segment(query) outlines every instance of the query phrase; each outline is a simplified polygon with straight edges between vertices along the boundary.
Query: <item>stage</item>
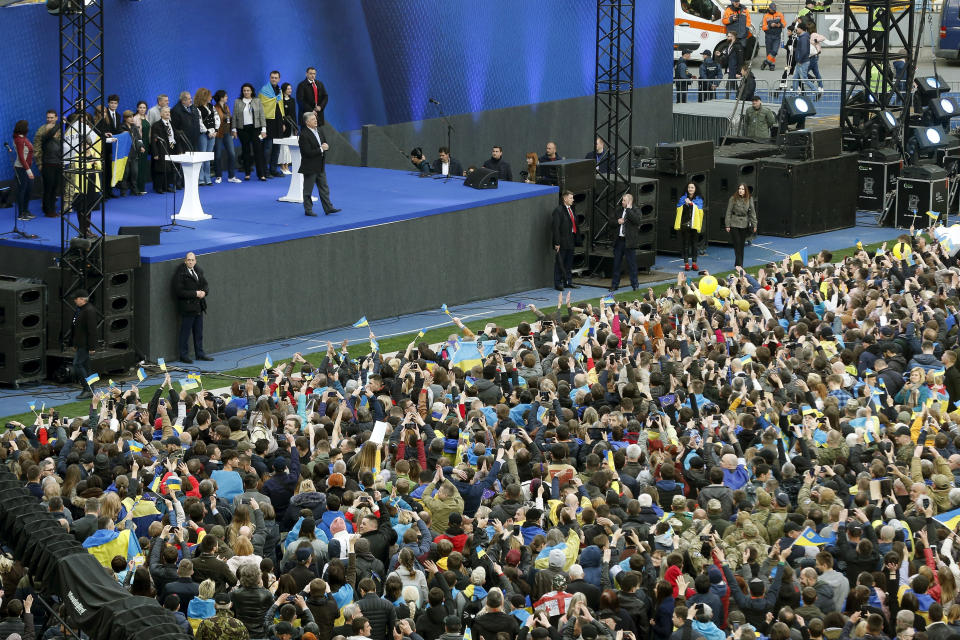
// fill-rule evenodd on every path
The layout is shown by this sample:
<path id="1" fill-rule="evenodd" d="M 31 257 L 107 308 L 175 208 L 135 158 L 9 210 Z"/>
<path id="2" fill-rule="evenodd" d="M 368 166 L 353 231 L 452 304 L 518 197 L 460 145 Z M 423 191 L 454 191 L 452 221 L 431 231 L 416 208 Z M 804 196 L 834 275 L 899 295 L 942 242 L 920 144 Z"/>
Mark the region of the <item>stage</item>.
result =
<path id="1" fill-rule="evenodd" d="M 316 218 L 304 216 L 302 204 L 277 202 L 286 193 L 289 178 L 221 184 L 199 189 L 203 208 L 214 218 L 161 232 L 159 245 L 141 247 L 141 267 L 134 272 L 135 347 L 149 359 L 177 359 L 177 321 L 169 284 L 174 270 L 188 251 L 195 252 L 211 286 L 204 332 L 207 351 L 218 351 L 348 325 L 362 316 L 375 320 L 546 286 L 552 282 L 552 252 L 550 244 L 550 213 L 557 203 L 557 187 L 510 182 L 488 191 L 464 187 L 462 179 L 421 178 L 407 171 L 329 165 L 327 170 L 332 202 L 343 211 L 327 217 L 315 202 Z M 40 217 L 20 227 L 39 236 L 38 240 L 0 239 L 0 274 L 41 278 L 60 253 L 60 220 Z M 115 234 L 120 226 L 164 225 L 173 209 L 173 195 L 148 194 L 108 200 L 106 234 Z M 0 210 L 0 225 L 12 224 L 13 209 Z M 30 208 L 40 210 L 36 199 Z"/>

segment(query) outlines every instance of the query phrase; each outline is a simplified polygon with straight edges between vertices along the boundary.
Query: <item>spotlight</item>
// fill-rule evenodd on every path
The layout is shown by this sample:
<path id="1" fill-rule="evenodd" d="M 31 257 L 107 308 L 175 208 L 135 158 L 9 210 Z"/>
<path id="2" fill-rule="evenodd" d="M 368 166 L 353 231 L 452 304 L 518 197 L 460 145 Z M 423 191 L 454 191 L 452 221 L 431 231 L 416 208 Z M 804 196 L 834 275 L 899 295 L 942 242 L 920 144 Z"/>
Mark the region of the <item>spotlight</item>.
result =
<path id="1" fill-rule="evenodd" d="M 948 120 L 957 115 L 958 107 L 954 99 L 946 96 L 941 96 L 932 99 L 929 106 L 933 114 L 938 121 Z"/>
<path id="2" fill-rule="evenodd" d="M 788 124 L 796 124 L 805 118 L 816 114 L 816 110 L 812 103 L 802 96 L 796 95 L 785 96 L 782 103 L 785 109 L 788 121 Z"/>
<path id="3" fill-rule="evenodd" d="M 894 133 L 899 125 L 896 117 L 891 111 L 883 111 L 877 116 L 876 121 L 885 133 L 890 134 Z"/>
<path id="4" fill-rule="evenodd" d="M 93 0 L 46 0 L 46 10 L 52 15 L 58 15 L 62 13 L 68 15 L 82 13 L 84 5 L 88 6 L 93 4 Z"/>
<path id="5" fill-rule="evenodd" d="M 915 83 L 919 97 L 923 106 L 927 106 L 928 103 L 941 95 L 950 91 L 950 86 L 946 84 L 940 76 L 936 75 L 915 78 Z"/>
<path id="6" fill-rule="evenodd" d="M 914 126 L 912 133 L 913 140 L 915 141 L 917 151 L 921 153 L 925 152 L 929 152 L 947 145 L 948 144 L 946 132 L 940 127 L 932 127 Z"/>

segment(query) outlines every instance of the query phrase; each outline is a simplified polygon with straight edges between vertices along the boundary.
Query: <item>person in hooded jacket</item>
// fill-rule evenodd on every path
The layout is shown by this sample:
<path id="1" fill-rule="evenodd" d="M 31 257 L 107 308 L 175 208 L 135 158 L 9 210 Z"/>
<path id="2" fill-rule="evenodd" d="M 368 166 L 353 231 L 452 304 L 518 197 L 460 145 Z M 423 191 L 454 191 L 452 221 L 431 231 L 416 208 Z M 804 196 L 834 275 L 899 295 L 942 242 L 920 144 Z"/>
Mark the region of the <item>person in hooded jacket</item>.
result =
<path id="1" fill-rule="evenodd" d="M 325 494 L 317 491 L 312 480 L 307 479 L 301 483 L 296 494 L 291 498 L 280 524 L 285 531 L 290 529 L 301 515 L 301 510 L 308 509 L 312 512 L 314 519 L 321 519 L 327 509 Z"/>

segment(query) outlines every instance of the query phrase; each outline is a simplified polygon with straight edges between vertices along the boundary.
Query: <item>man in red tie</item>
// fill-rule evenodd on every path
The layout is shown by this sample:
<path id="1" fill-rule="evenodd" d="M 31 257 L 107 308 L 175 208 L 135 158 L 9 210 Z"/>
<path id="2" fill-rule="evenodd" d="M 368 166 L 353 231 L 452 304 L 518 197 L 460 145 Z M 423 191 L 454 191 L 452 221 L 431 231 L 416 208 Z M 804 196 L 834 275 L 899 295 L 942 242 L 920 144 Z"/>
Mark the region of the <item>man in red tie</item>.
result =
<path id="1" fill-rule="evenodd" d="M 552 242 L 555 254 L 554 267 L 554 281 L 556 290 L 561 291 L 565 288 L 580 288 L 572 282 L 572 273 L 573 255 L 577 230 L 576 214 L 573 208 L 574 196 L 571 191 L 567 190 L 562 193 L 561 204 L 552 212 Z"/>
<path id="2" fill-rule="evenodd" d="M 305 79 L 298 84 L 296 91 L 296 97 L 299 113 L 298 122 L 303 122 L 303 115 L 309 112 L 313 112 L 317 115 L 318 127 L 324 125 L 324 110 L 328 102 L 328 95 L 322 83 L 316 80 L 316 69 L 308 66 Z"/>

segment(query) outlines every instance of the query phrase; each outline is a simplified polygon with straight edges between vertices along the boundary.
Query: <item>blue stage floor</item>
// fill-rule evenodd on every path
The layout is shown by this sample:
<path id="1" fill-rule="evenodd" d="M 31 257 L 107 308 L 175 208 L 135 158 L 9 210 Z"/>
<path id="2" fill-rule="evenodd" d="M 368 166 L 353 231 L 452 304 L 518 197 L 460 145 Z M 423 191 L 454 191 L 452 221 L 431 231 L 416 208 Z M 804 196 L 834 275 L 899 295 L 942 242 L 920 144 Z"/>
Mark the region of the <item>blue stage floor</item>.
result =
<path id="1" fill-rule="evenodd" d="M 465 187 L 462 180 L 423 178 L 406 171 L 331 165 L 326 169 L 332 202 L 343 211 L 331 216 L 324 216 L 319 202 L 315 203 L 316 219 L 304 216 L 302 204 L 279 202 L 277 198 L 287 194 L 289 176 L 262 182 L 255 179 L 238 184 L 227 182 L 199 189 L 204 211 L 214 217 L 210 220 L 183 223 L 196 228 L 177 227 L 161 234 L 160 245 L 141 247 L 141 261 L 147 263 L 180 259 L 186 252 L 208 253 L 344 231 L 499 203 L 557 192 L 557 187 L 511 182 L 501 183 L 495 190 L 478 190 Z M 163 225 L 168 222 L 173 209 L 173 195 L 149 192 L 147 196 L 112 199 L 106 204 L 106 232 L 114 235 L 121 226 Z M 40 236 L 36 240 L 0 239 L 0 246 L 30 247 L 55 252 L 60 250 L 60 220 L 40 217 L 21 225 L 21 229 Z M 40 203 L 35 201 L 31 205 L 37 214 Z M 178 208 L 183 191 L 177 193 Z"/>

